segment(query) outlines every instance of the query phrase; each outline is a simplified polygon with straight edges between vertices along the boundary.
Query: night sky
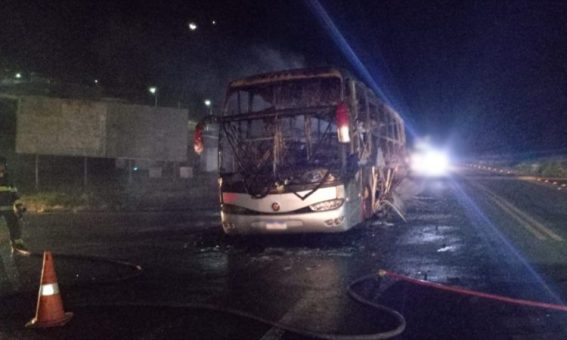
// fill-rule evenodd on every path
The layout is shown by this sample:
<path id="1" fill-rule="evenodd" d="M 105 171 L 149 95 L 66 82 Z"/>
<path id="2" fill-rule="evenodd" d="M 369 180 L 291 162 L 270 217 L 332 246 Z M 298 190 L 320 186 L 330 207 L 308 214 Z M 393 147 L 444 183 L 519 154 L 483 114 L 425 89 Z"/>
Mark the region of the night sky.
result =
<path id="1" fill-rule="evenodd" d="M 524 154 L 548 150 L 567 150 L 567 1 L 419 1 L 385 0 L 380 1 L 321 1 L 323 6 L 393 106 L 403 114 L 420 135 L 427 134 L 440 143 L 450 144 L 454 150 L 468 153 L 497 152 Z M 205 97 L 220 102 L 227 81 L 232 78 L 254 73 L 294 67 L 333 65 L 349 68 L 364 77 L 338 46 L 311 8 L 303 1 L 56 1 L 27 1 L 1 0 L 0 65 L 3 69 L 39 72 L 61 80 L 91 84 L 95 78 L 109 95 L 119 95 L 138 100 L 147 100 L 147 85 L 159 86 L 161 104 L 174 106 L 179 102 L 194 109 Z M 187 25 L 191 20 L 198 25 L 197 31 L 190 31 Z"/>

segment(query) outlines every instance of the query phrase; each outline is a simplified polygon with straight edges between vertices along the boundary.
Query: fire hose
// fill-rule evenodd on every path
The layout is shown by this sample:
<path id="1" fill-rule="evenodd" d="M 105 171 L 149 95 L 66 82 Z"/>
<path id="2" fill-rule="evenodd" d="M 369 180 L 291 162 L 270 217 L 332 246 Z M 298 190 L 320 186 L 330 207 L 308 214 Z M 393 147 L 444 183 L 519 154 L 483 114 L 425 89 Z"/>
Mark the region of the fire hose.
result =
<path id="1" fill-rule="evenodd" d="M 405 330 L 406 322 L 403 316 L 398 312 L 386 306 L 374 302 L 356 292 L 355 287 L 367 280 L 387 277 L 397 281 L 401 281 L 411 284 L 439 290 L 455 294 L 480 298 L 509 304 L 567 312 L 567 306 L 563 305 L 514 298 L 471 290 L 463 287 L 441 284 L 415 278 L 382 269 L 375 273 L 363 276 L 351 282 L 347 287 L 348 294 L 354 301 L 372 308 L 377 311 L 382 312 L 393 318 L 397 325 L 393 328 L 384 332 L 364 334 L 334 334 L 317 332 L 285 324 L 264 318 L 242 310 L 218 305 L 199 303 L 183 303 L 133 302 L 91 303 L 76 305 L 74 307 L 140 307 L 163 308 L 176 308 L 205 310 L 229 314 L 248 319 L 300 335 L 321 339 L 348 340 L 386 339 L 399 335 Z M 99 262 L 128 267 L 133 270 L 133 274 L 123 277 L 104 281 L 104 283 L 116 283 L 135 278 L 141 275 L 143 271 L 141 266 L 129 262 L 94 256 L 67 254 L 56 254 L 55 257 L 62 258 Z M 30 256 L 41 256 L 41 254 L 33 254 Z"/>
<path id="2" fill-rule="evenodd" d="M 390 271 L 381 269 L 376 273 L 363 276 L 353 281 L 348 285 L 347 290 L 348 294 L 351 298 L 359 303 L 370 307 L 377 311 L 386 313 L 396 321 L 397 325 L 393 329 L 379 333 L 347 335 L 348 334 L 330 334 L 315 332 L 266 319 L 242 310 L 226 307 L 206 304 L 192 303 L 172 303 L 165 304 L 146 302 L 119 303 L 119 306 L 154 307 L 186 308 L 206 310 L 230 314 L 252 320 L 300 335 L 321 339 L 344 340 L 355 340 L 386 339 L 399 335 L 405 330 L 406 322 L 403 315 L 391 308 L 374 302 L 356 292 L 355 287 L 365 281 L 372 279 L 388 277 L 397 281 L 402 281 L 411 284 L 439 290 L 465 296 L 475 297 L 509 304 L 567 312 L 567 306 L 563 305 L 513 298 L 500 295 L 481 292 L 461 287 L 442 284 L 417 279 Z M 109 304 L 108 306 L 115 306 L 118 304 Z M 102 304 L 99 306 L 106 306 Z"/>
<path id="3" fill-rule="evenodd" d="M 386 277 L 386 276 L 399 281 L 404 281 L 411 284 L 427 287 L 462 295 L 476 297 L 500 302 L 528 307 L 540 308 L 560 311 L 567 312 L 567 306 L 565 305 L 548 303 L 522 299 L 518 299 L 500 295 L 480 292 L 457 286 L 453 286 L 435 283 L 430 281 L 420 280 L 382 269 L 378 273 L 378 277 Z"/>
<path id="4" fill-rule="evenodd" d="M 372 308 L 379 312 L 382 312 L 392 317 L 396 325 L 393 329 L 382 332 L 366 334 L 337 334 L 317 332 L 271 320 L 240 309 L 218 305 L 201 303 L 183 302 L 176 303 L 144 302 L 128 302 L 94 303 L 76 304 L 70 303 L 70 307 L 139 307 L 162 308 L 175 308 L 201 310 L 205 310 L 233 315 L 261 323 L 269 326 L 274 327 L 296 334 L 309 337 L 321 339 L 344 340 L 363 340 L 386 339 L 399 335 L 404 331 L 406 324 L 404 317 L 396 311 L 388 307 L 373 302 L 363 297 L 354 290 L 354 286 L 367 279 L 369 275 L 352 282 L 347 288 L 347 292 L 351 298 L 361 304 Z M 112 284 L 130 280 L 142 275 L 143 271 L 142 266 L 130 262 L 102 257 L 85 255 L 53 253 L 54 258 L 97 262 L 126 267 L 132 270 L 132 274 L 120 277 L 110 279 L 100 280 L 95 283 L 99 286 L 105 284 Z M 79 288 L 95 282 L 85 282 L 72 285 L 67 285 L 68 288 L 72 287 Z M 44 254 L 32 253 L 28 256 L 35 257 L 42 257 Z M 17 293 L 15 295 L 21 295 Z"/>

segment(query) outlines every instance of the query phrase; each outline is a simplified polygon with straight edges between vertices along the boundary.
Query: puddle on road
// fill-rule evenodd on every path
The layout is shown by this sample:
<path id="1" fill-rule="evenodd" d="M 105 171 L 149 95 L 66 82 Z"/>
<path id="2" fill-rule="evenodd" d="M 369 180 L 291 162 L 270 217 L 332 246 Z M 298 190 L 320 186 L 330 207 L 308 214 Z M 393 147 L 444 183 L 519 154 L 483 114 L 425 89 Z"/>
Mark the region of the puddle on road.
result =
<path id="1" fill-rule="evenodd" d="M 353 255 L 357 250 L 357 248 L 351 247 L 344 247 L 346 248 L 332 249 L 302 249 L 296 250 L 285 248 L 266 248 L 264 252 L 265 255 L 275 256 L 279 257 L 286 256 L 311 257 L 312 256 L 326 256 L 345 257 L 349 257 Z"/>
<path id="2" fill-rule="evenodd" d="M 397 243 L 397 244 L 402 246 L 407 245 L 418 245 L 438 242 L 444 244 L 451 244 L 459 241 L 458 237 L 449 234 L 457 230 L 456 227 L 444 225 L 441 226 L 437 225 L 428 225 L 424 226 L 411 226 L 410 231 L 401 237 Z"/>
<path id="3" fill-rule="evenodd" d="M 411 214 L 408 218 L 408 222 L 413 223 L 436 223 L 445 224 L 450 221 L 455 217 L 453 215 L 447 214 L 429 213 L 417 212 Z"/>

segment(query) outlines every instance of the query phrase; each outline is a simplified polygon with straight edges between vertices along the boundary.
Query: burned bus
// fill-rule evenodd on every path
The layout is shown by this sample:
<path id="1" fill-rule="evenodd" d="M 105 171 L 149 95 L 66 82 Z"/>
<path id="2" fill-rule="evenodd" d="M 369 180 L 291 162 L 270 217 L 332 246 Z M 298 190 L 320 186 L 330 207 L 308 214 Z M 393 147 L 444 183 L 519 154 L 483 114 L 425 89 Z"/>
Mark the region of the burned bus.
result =
<path id="1" fill-rule="evenodd" d="M 218 123 L 219 183 L 222 226 L 226 234 L 321 232 L 338 232 L 345 231 L 383 211 L 390 201 L 393 188 L 406 171 L 405 138 L 404 123 L 399 114 L 386 104 L 370 89 L 344 70 L 333 68 L 299 69 L 257 75 L 230 82 L 222 115 L 205 119 L 196 127 L 194 148 L 197 153 L 203 150 L 203 129 L 206 124 Z"/>

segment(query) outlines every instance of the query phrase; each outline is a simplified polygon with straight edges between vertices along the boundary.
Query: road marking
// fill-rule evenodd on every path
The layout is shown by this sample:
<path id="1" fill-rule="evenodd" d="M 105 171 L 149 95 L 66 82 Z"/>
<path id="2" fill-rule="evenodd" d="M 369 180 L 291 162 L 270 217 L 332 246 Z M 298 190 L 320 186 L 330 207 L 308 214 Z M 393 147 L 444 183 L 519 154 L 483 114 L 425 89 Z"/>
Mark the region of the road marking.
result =
<path id="1" fill-rule="evenodd" d="M 296 316 L 298 312 L 304 310 L 310 306 L 310 299 L 303 295 L 296 304 L 286 312 L 286 313 L 277 323 L 283 324 L 287 324 L 291 325 Z M 285 333 L 285 330 L 275 327 L 271 327 L 259 340 L 278 340 L 282 338 Z"/>
<path id="2" fill-rule="evenodd" d="M 282 338 L 285 333 L 285 330 L 279 328 L 273 327 L 265 333 L 260 339 L 261 340 L 277 340 Z"/>
<path id="3" fill-rule="evenodd" d="M 523 218 L 537 229 L 542 232 L 546 234 L 553 239 L 557 241 L 563 241 L 563 238 L 554 232 L 554 231 L 547 227 L 525 212 L 520 210 L 509 202 L 500 197 L 501 201 L 505 204 L 519 216 Z"/>
<path id="4" fill-rule="evenodd" d="M 541 240 L 545 240 L 548 238 L 545 236 L 541 233 L 528 224 L 521 218 L 515 214 L 500 202 L 494 198 L 492 197 L 491 197 L 494 202 L 498 206 L 515 220 L 522 226 L 530 232 L 537 238 Z"/>
<path id="5" fill-rule="evenodd" d="M 529 225 L 533 227 L 539 231 L 545 234 L 549 237 L 557 241 L 563 241 L 563 238 L 557 234 L 549 228 L 545 226 L 534 218 L 518 208 L 511 203 L 500 196 L 497 195 L 487 189 L 484 189 L 488 192 L 493 196 L 493 198 L 499 201 L 512 211 L 519 217 L 526 221 Z"/>
<path id="6" fill-rule="evenodd" d="M 567 187 L 567 183 L 561 183 L 557 181 L 550 182 L 550 180 L 547 180 L 543 178 L 539 178 L 531 176 L 516 176 L 515 178 L 519 180 L 529 181 L 534 180 L 540 183 L 535 183 L 541 185 L 542 187 L 546 187 L 550 189 L 554 189 L 553 188 L 550 184 L 557 186 L 557 190 L 559 190 L 559 191 L 563 190 Z"/>
<path id="7" fill-rule="evenodd" d="M 326 330 L 333 329 L 342 319 L 342 313 L 336 311 L 343 310 L 345 302 L 351 300 L 341 292 L 336 291 L 334 281 L 328 281 L 324 283 L 321 282 L 317 283 L 317 289 L 308 289 L 291 307 L 281 318 L 277 323 L 295 328 L 307 322 L 313 323 L 315 328 L 309 330 L 326 333 Z M 277 327 L 273 327 L 260 338 L 263 340 L 278 340 L 285 336 L 286 331 L 282 330 Z M 334 279 L 338 273 L 333 269 L 329 268 L 329 271 L 322 266 L 323 271 L 317 271 L 309 272 L 313 275 L 312 280 L 325 281 L 326 276 L 331 274 Z"/>
<path id="8" fill-rule="evenodd" d="M 548 237 L 556 241 L 563 241 L 563 238 L 552 230 L 541 223 L 534 218 L 518 208 L 502 197 L 498 195 L 481 185 L 477 184 L 472 184 L 486 193 L 500 208 L 506 212 L 540 240 L 544 240 Z"/>

